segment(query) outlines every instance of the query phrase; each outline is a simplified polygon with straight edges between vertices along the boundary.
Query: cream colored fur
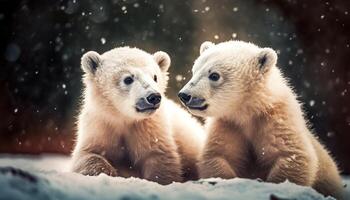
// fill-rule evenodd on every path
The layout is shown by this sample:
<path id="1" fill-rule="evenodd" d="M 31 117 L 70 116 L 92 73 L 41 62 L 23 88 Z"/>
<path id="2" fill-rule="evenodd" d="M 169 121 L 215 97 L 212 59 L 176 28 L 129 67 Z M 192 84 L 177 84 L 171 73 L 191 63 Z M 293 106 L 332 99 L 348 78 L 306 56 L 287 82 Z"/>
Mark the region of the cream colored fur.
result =
<path id="1" fill-rule="evenodd" d="M 78 128 L 76 146 L 72 155 L 72 170 L 85 175 L 96 175 L 103 173 L 113 176 L 131 177 L 130 176 L 138 177 L 164 184 L 198 178 L 197 160 L 204 141 L 204 132 L 202 126 L 184 110 L 164 96 L 168 78 L 167 71 L 170 65 L 170 58 L 165 52 L 158 52 L 152 55 L 135 48 L 123 47 L 111 50 L 101 55 L 95 52 L 87 52 L 82 59 L 82 67 L 85 72 L 84 79 L 85 88 L 82 108 L 77 122 Z M 149 90 L 161 93 L 162 97 L 160 107 L 153 113 L 139 113 L 135 111 L 135 102 Z M 123 79 L 131 74 L 134 76 L 134 81 L 129 87 L 123 83 Z M 153 80 L 155 74 L 158 78 L 157 82 Z"/>
<path id="2" fill-rule="evenodd" d="M 240 41 L 229 41 L 215 45 L 210 42 L 203 43 L 200 49 L 201 54 L 193 66 L 193 77 L 181 91 L 196 97 L 203 98 L 208 107 L 205 111 L 189 110 L 196 115 L 207 117 L 206 126 L 208 137 L 201 157 L 200 174 L 202 178 L 214 177 L 231 178 L 237 177 L 254 178 L 260 178 L 269 182 L 282 182 L 286 180 L 305 186 L 310 186 L 325 195 L 331 195 L 337 197 L 341 197 L 342 184 L 336 164 L 323 146 L 311 132 L 296 96 L 276 65 L 278 55 L 271 49 L 258 47 L 253 44 Z M 220 74 L 220 78 L 217 82 L 209 80 L 208 76 L 214 72 Z"/>

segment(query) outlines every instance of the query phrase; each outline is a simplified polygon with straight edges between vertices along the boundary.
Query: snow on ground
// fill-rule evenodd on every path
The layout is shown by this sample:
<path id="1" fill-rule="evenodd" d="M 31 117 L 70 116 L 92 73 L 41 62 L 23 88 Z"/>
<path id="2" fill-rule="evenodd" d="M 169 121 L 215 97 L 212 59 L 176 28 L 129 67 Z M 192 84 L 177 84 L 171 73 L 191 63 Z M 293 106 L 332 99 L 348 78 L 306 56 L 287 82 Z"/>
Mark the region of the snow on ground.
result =
<path id="1" fill-rule="evenodd" d="M 69 158 L 68 156 L 52 154 L 33 155 L 29 155 L 7 154 L 0 154 L 0 166 L 10 166 L 26 170 L 35 171 L 50 171 L 65 172 L 69 171 Z"/>
<path id="2" fill-rule="evenodd" d="M 68 172 L 69 162 L 69 158 L 64 156 L 51 155 L 35 156 L 16 156 L 9 154 L 4 155 L 0 155 L 0 200 L 23 199 L 47 200 L 54 199 L 77 199 L 124 200 L 143 199 L 152 200 L 165 199 L 169 200 L 174 199 L 230 199 L 241 200 L 253 199 L 280 200 L 303 199 L 307 200 L 316 199 L 333 199 L 331 198 L 326 198 L 312 189 L 307 187 L 298 186 L 289 182 L 285 182 L 280 184 L 266 183 L 259 182 L 255 180 L 242 179 L 238 178 L 229 180 L 215 179 L 208 179 L 184 183 L 174 183 L 167 186 L 163 186 L 156 183 L 134 178 L 124 179 L 126 178 L 112 177 L 103 174 L 96 177 L 90 177 Z M 347 184 L 350 185 L 350 179 L 346 179 Z"/>

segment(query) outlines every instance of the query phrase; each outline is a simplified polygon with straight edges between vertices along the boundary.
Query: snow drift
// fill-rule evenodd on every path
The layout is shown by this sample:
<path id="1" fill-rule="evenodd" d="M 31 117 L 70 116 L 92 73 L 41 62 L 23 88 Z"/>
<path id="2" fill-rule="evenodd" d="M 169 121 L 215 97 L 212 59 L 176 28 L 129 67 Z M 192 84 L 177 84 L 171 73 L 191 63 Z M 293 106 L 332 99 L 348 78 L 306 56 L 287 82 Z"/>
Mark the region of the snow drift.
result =
<path id="1" fill-rule="evenodd" d="M 56 156 L 48 155 L 40 157 L 14 157 L 11 155 L 4 155 L 0 157 L 0 199 L 33 199 L 37 200 L 64 199 L 99 199 L 128 200 L 135 199 L 139 200 L 144 199 L 150 200 L 165 199 L 169 200 L 174 199 L 232 199 L 239 200 L 256 199 L 277 200 L 306 199 L 304 200 L 327 199 L 333 199 L 330 197 L 324 197 L 311 188 L 299 186 L 289 182 L 285 182 L 280 184 L 265 183 L 254 180 L 242 179 L 238 178 L 229 180 L 215 179 L 208 179 L 184 183 L 175 183 L 165 186 L 160 185 L 156 183 L 136 178 L 128 178 L 110 177 L 103 174 L 96 177 L 89 177 L 80 175 L 75 173 L 67 172 L 69 161 L 69 157 Z"/>

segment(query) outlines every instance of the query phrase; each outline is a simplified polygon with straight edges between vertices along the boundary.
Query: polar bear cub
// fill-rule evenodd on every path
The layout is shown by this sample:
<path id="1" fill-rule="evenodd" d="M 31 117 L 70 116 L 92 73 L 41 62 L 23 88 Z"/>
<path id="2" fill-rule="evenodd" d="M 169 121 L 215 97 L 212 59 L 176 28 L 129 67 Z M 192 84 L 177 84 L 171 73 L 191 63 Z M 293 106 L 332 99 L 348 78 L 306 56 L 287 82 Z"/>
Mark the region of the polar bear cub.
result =
<path id="1" fill-rule="evenodd" d="M 85 88 L 82 107 L 78 120 L 77 142 L 72 157 L 72 171 L 87 175 L 97 175 L 101 173 L 113 176 L 131 177 L 130 176 L 138 177 L 164 184 L 198 178 L 197 163 L 199 154 L 204 142 L 204 138 L 202 125 L 184 110 L 164 96 L 168 78 L 167 72 L 170 65 L 170 57 L 164 52 L 159 51 L 152 55 L 136 48 L 120 47 L 106 52 L 101 55 L 96 52 L 90 51 L 82 56 L 81 65 L 84 72 L 83 80 Z"/>
<path id="2" fill-rule="evenodd" d="M 207 117 L 206 128 L 208 136 L 201 158 L 200 171 L 200 176 L 204 178 L 213 177 L 231 178 L 235 177 L 258 178 L 271 182 L 282 182 L 286 180 L 305 186 L 311 186 L 325 195 L 340 196 L 342 186 L 337 166 L 324 147 L 311 132 L 305 119 L 304 114 L 294 92 L 276 66 L 277 58 L 275 51 L 269 48 L 261 48 L 253 44 L 240 41 L 228 41 L 216 45 L 210 42 L 204 42 L 200 48 L 200 55 L 195 62 L 192 70 L 193 76 L 180 92 L 179 96 L 184 105 L 195 115 Z"/>

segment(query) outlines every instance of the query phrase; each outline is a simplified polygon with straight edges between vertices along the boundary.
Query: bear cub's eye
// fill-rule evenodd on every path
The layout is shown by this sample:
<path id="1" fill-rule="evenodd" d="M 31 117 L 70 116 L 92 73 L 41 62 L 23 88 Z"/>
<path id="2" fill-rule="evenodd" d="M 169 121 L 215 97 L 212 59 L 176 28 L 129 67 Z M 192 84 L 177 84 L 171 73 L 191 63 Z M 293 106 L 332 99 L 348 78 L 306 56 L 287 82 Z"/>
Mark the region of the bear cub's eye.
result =
<path id="1" fill-rule="evenodd" d="M 154 75 L 154 78 L 153 78 L 156 83 L 157 81 L 157 75 Z"/>
<path id="2" fill-rule="evenodd" d="M 129 85 L 133 83 L 134 79 L 131 77 L 129 76 L 127 77 L 123 80 L 126 85 Z"/>
<path id="3" fill-rule="evenodd" d="M 220 79 L 220 75 L 218 73 L 214 72 L 209 75 L 209 79 L 213 81 L 218 81 Z"/>

